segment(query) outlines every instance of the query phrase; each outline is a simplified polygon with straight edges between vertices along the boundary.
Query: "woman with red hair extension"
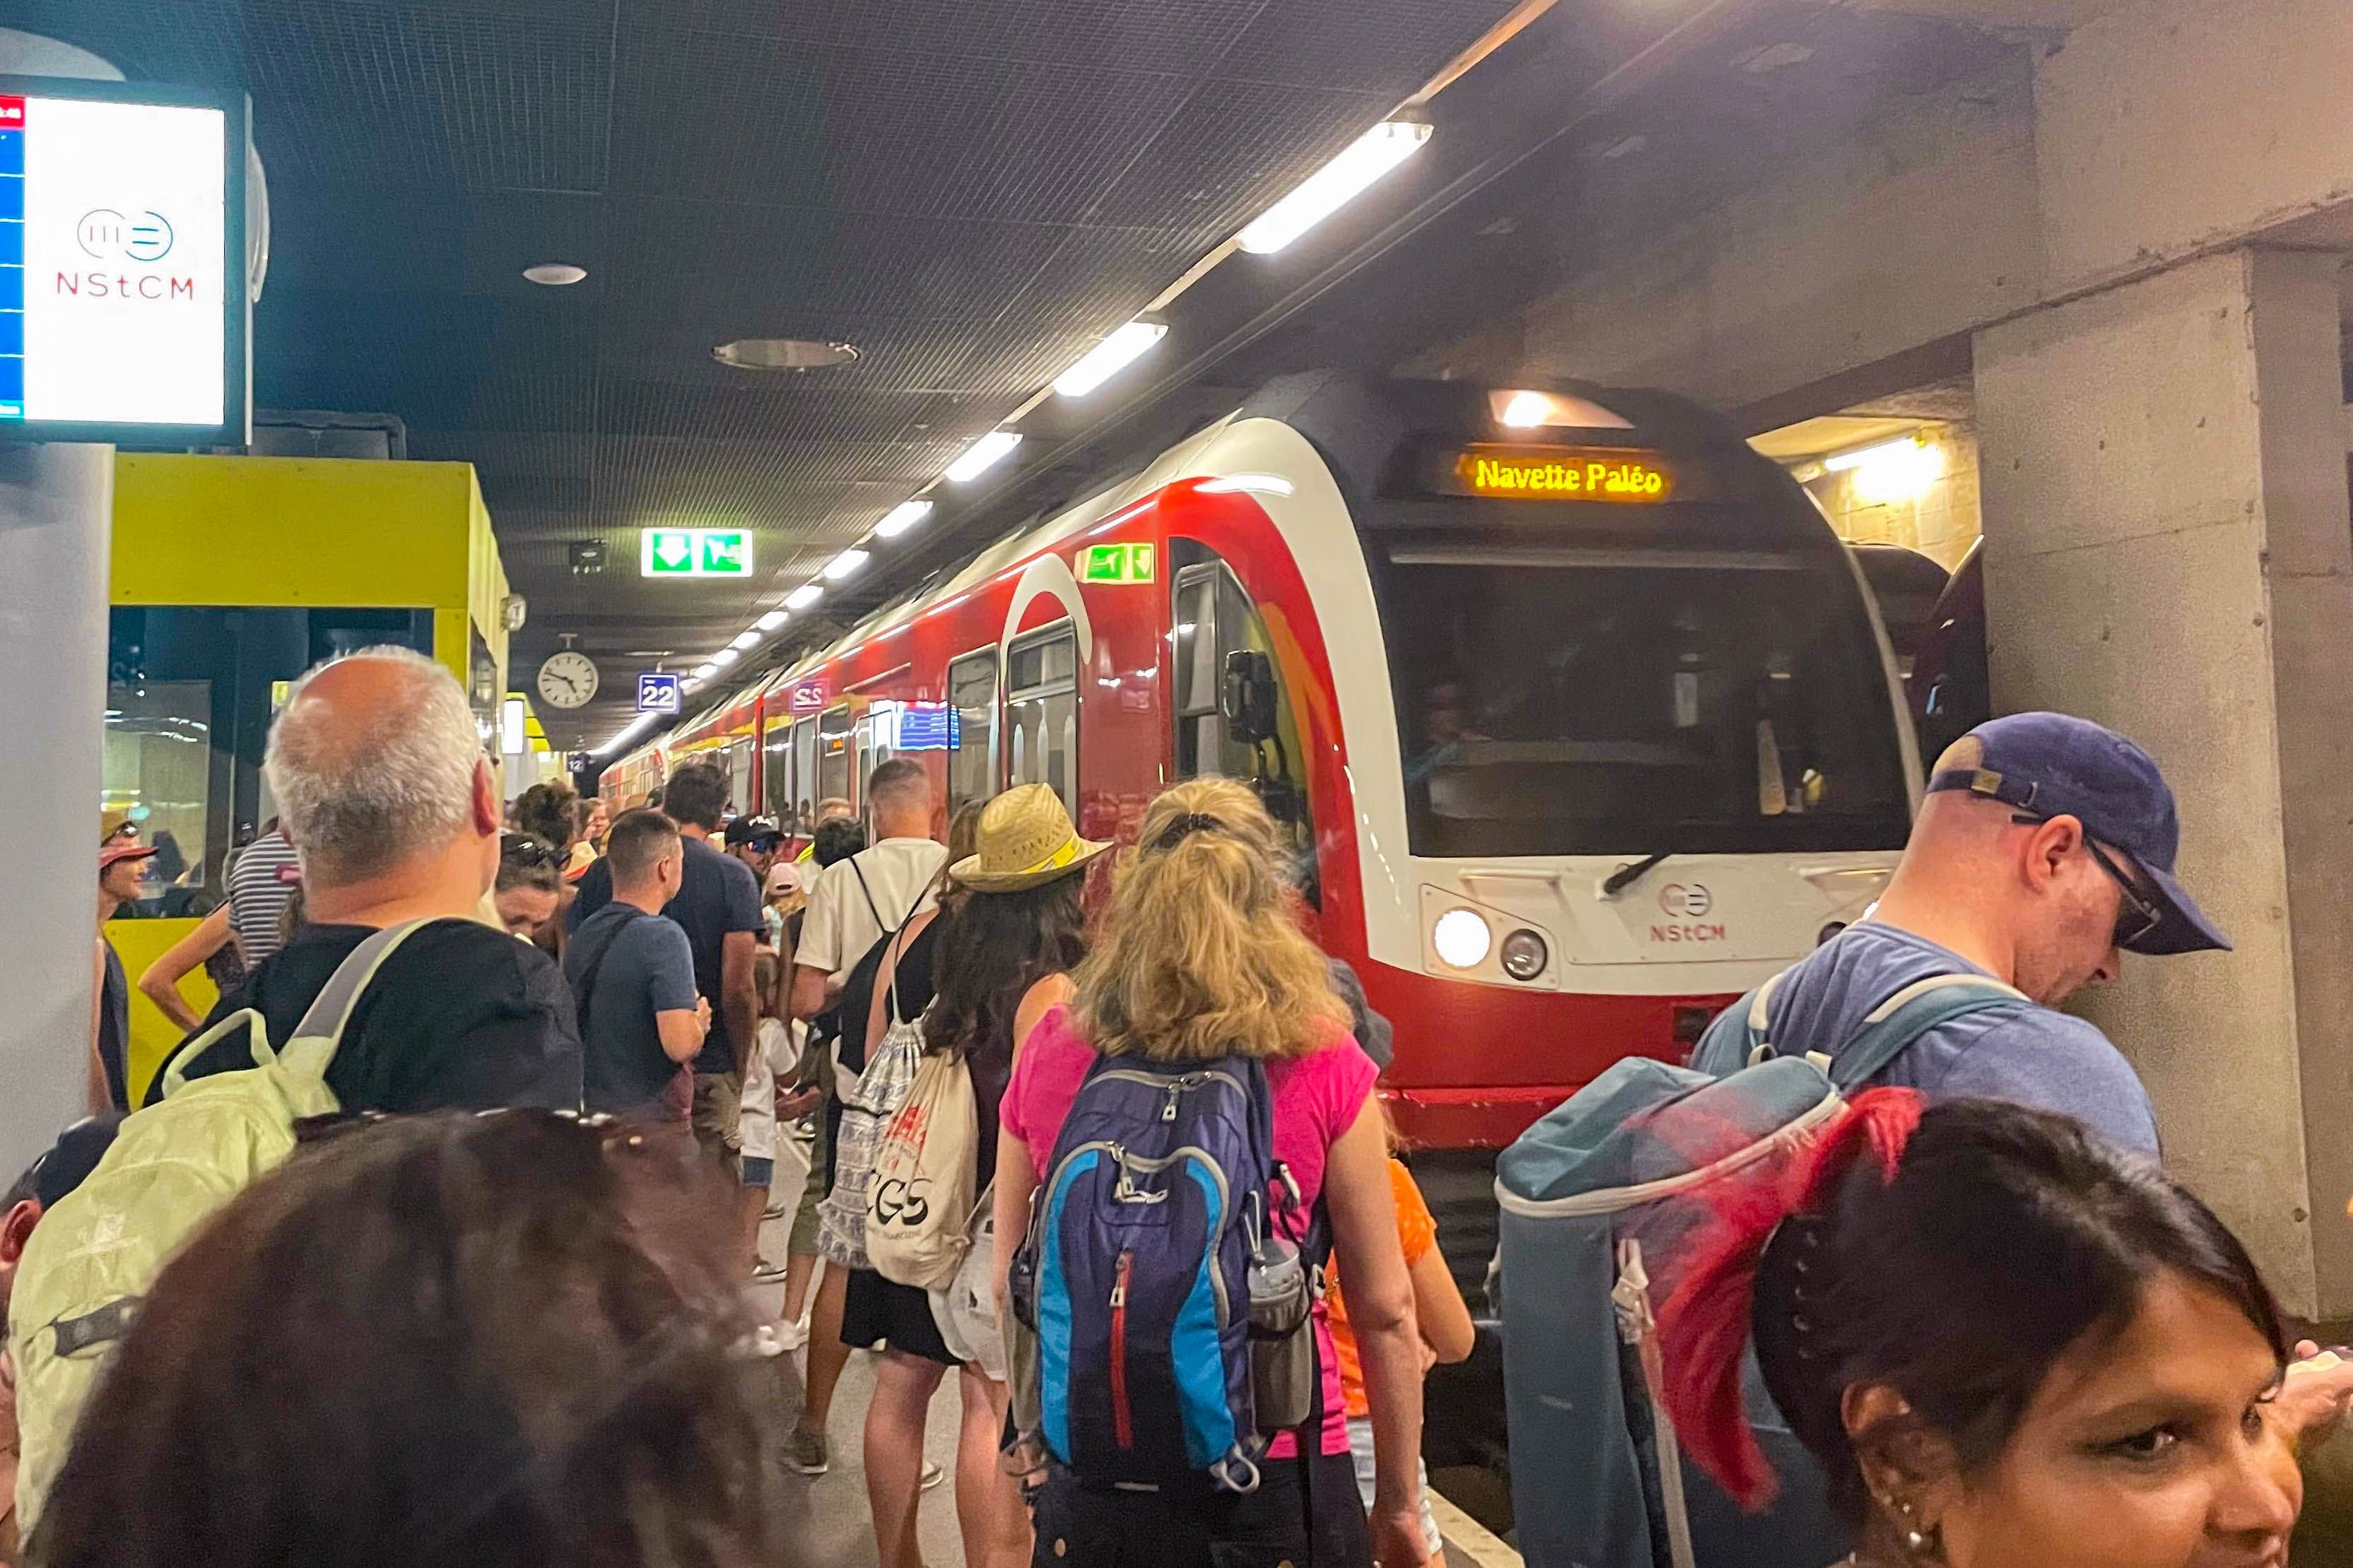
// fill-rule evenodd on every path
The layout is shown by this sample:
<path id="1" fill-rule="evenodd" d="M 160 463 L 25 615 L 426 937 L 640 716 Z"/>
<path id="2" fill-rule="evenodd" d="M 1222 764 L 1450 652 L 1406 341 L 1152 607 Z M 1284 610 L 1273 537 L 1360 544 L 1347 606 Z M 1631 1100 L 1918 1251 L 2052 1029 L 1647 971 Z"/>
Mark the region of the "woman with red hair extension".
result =
<path id="1" fill-rule="evenodd" d="M 2291 1431 L 2271 1405 L 2290 1354 L 2273 1298 L 2240 1243 L 2197 1198 L 2144 1159 L 2112 1149 L 2067 1119 L 2010 1104 L 1961 1099 L 1927 1108 L 1908 1089 L 1866 1092 L 1781 1177 L 1729 1197 L 1661 1313 L 1668 1410 L 1692 1458 L 1746 1506 L 1761 1506 L 1775 1487 L 1741 1410 L 1739 1368 L 1752 1336 L 1767 1390 L 1827 1477 L 1830 1497 L 1856 1531 L 1855 1568 L 2284 1568 L 2302 1496 Z"/>

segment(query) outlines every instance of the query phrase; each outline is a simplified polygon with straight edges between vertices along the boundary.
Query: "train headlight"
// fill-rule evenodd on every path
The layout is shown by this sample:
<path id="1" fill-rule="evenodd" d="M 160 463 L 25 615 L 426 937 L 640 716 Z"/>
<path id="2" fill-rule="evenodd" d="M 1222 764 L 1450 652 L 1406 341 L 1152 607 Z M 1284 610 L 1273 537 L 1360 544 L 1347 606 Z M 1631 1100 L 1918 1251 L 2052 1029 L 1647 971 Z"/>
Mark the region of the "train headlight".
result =
<path id="1" fill-rule="evenodd" d="M 1485 961 L 1493 944 L 1493 935 L 1485 920 L 1472 909 L 1457 907 L 1440 915 L 1432 929 L 1432 943 L 1440 960 L 1455 969 L 1472 969 Z"/>
<path id="2" fill-rule="evenodd" d="M 1509 933 L 1501 943 L 1499 961 L 1504 971 L 1514 979 L 1525 982 L 1533 981 L 1543 973 L 1548 959 L 1548 950 L 1541 935 L 1533 930 L 1520 929 Z"/>

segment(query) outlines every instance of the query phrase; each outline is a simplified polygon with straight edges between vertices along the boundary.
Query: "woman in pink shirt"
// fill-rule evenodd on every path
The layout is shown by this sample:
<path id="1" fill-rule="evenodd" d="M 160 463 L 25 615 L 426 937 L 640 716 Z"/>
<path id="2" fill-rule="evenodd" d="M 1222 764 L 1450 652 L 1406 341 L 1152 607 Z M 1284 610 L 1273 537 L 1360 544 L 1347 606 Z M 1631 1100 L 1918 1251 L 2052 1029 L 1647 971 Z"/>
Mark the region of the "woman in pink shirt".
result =
<path id="1" fill-rule="evenodd" d="M 1173 1062 L 1250 1055 L 1263 1061 L 1271 1100 L 1274 1154 L 1299 1184 L 1306 1206 L 1324 1201 L 1336 1253 L 1346 1256 L 1350 1315 L 1356 1331 L 1377 1441 L 1377 1476 L 1369 1542 L 1355 1484 L 1334 1352 L 1321 1302 L 1315 1308 L 1316 1352 L 1325 1387 L 1320 1430 L 1282 1434 L 1268 1450 L 1260 1488 L 1246 1496 L 1204 1485 L 1142 1492 L 1094 1482 L 1050 1462 L 1037 1502 L 1037 1568 L 1103 1561 L 1189 1568 L 1233 1560 L 1233 1549 L 1311 1568 L 1415 1568 L 1428 1561 L 1418 1521 L 1421 1376 L 1409 1279 L 1398 1238 L 1383 1125 L 1372 1091 L 1377 1069 L 1349 1036 L 1346 1010 L 1330 987 L 1324 958 L 1301 931 L 1297 895 L 1284 877 L 1282 836 L 1253 794 L 1238 781 L 1207 776 L 1171 786 L 1146 809 L 1136 846 L 1122 854 L 1100 937 L 1079 970 L 1032 989 L 1016 1026 L 1020 1046 L 1002 1106 L 995 1186 L 997 1273 L 1000 1300 L 1034 1194 L 1080 1086 L 1099 1054 Z"/>

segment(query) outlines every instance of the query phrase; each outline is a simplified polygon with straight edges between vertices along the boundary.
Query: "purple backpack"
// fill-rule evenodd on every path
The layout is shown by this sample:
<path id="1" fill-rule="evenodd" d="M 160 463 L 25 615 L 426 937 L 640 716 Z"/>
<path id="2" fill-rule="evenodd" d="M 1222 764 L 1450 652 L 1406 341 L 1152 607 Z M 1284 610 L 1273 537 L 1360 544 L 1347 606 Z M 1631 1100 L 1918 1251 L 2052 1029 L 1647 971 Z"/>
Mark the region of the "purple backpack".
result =
<path id="1" fill-rule="evenodd" d="M 1227 1490 L 1253 1491 L 1268 1440 L 1317 1415 L 1319 1391 L 1310 1314 L 1321 1288 L 1318 1225 L 1305 1226 L 1296 1184 L 1272 1154 L 1271 1097 L 1261 1064 L 1240 1057 L 1178 1064 L 1099 1057 L 1076 1094 L 1033 1205 L 1029 1231 L 1015 1264 L 1011 1288 L 1018 1331 L 1032 1342 L 1016 1347 L 1018 1426 L 1087 1482 L 1147 1488 L 1205 1472 Z M 1308 1253 L 1283 1232 L 1308 1233 Z"/>

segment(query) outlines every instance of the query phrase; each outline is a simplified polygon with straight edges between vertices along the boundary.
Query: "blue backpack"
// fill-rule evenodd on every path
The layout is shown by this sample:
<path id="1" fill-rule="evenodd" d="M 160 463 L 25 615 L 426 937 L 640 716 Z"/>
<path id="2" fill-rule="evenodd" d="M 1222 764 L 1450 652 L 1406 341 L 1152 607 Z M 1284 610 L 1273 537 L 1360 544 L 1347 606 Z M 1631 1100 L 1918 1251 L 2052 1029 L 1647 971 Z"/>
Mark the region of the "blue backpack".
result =
<path id="1" fill-rule="evenodd" d="M 1967 1013 L 2029 1005 L 2017 991 L 1980 975 L 1944 975 L 1905 988 L 1873 1010 L 1851 1039 L 1783 1051 L 1769 1037 L 1770 981 L 1712 1023 L 1687 1069 L 1639 1057 L 1620 1061 L 1534 1126 L 1498 1158 L 1499 1270 L 1510 1450 L 1540 1458 L 1513 1467 L 1519 1545 L 1530 1568 L 1817 1568 L 1843 1557 L 1852 1544 L 1831 1510 L 1819 1471 L 1772 1403 L 1752 1354 L 1744 1368 L 1744 1402 L 1754 1434 L 1782 1484 L 1768 1512 L 1751 1518 L 1697 1470 L 1686 1470 L 1661 1399 L 1668 1378 L 1655 1322 L 1725 1183 L 1766 1180 L 1920 1036 Z"/>
<path id="2" fill-rule="evenodd" d="M 1229 1491 L 1253 1491 L 1267 1440 L 1316 1415 L 1318 1384 L 1309 1313 L 1321 1289 L 1320 1224 L 1302 1226 L 1298 1187 L 1273 1155 L 1271 1098 L 1261 1063 L 1240 1057 L 1177 1065 L 1099 1057 L 1080 1088 L 1057 1140 L 1011 1278 L 1015 1440 L 1033 1439 L 1084 1481 L 1145 1489 L 1206 1475 Z M 1284 1232 L 1308 1232 L 1303 1248 Z"/>

